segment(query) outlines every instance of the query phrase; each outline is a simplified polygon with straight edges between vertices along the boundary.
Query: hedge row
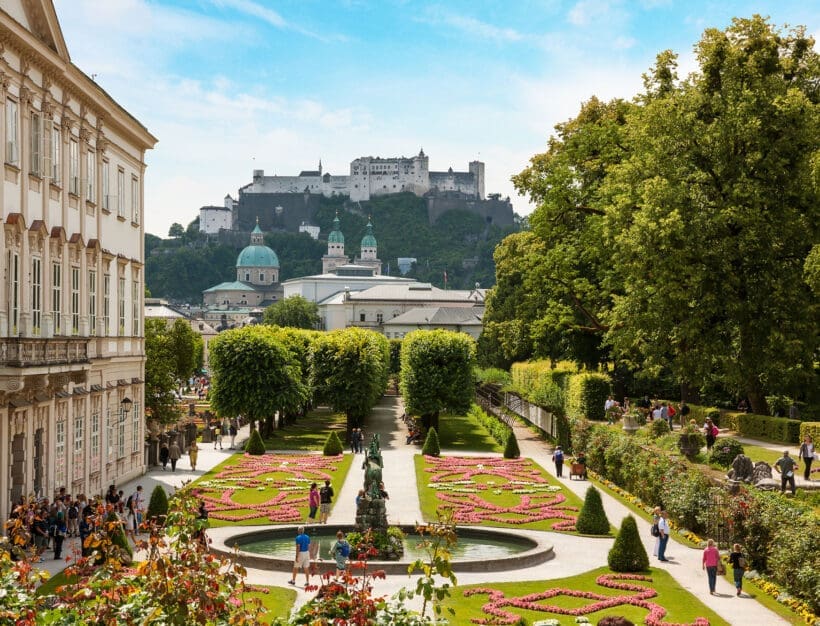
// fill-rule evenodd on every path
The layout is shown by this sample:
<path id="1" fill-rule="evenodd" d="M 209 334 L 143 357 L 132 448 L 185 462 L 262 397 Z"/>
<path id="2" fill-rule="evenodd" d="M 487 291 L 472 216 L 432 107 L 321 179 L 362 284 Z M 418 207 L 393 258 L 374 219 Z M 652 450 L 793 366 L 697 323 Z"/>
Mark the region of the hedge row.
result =
<path id="1" fill-rule="evenodd" d="M 740 413 L 737 418 L 740 433 L 745 436 L 752 437 L 760 437 L 774 440 L 780 442 L 793 444 L 800 442 L 800 431 L 801 421 L 753 414 Z"/>
<path id="2" fill-rule="evenodd" d="M 591 372 L 578 372 L 573 367 L 565 365 L 554 367 L 547 360 L 522 363 L 513 363 L 511 370 L 513 386 L 529 401 L 557 414 L 571 418 L 585 417 L 589 419 L 604 420 L 604 406 L 611 387 L 611 380 L 606 374 Z"/>
<path id="3" fill-rule="evenodd" d="M 503 422 L 494 416 L 489 415 L 477 405 L 473 404 L 468 412 L 468 416 L 472 417 L 484 427 L 491 435 L 495 441 L 501 445 L 506 445 L 511 429 Z"/>
<path id="4" fill-rule="evenodd" d="M 816 449 L 820 448 L 820 422 L 802 422 L 800 428 L 800 441 L 802 442 L 806 436 L 811 436 Z"/>

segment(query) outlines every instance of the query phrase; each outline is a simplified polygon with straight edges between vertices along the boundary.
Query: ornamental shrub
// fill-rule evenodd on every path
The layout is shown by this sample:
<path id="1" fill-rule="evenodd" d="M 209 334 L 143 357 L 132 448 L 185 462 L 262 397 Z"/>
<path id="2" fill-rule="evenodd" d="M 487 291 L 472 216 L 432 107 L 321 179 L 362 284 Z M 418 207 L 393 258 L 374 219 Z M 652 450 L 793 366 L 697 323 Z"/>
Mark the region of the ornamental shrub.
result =
<path id="1" fill-rule="evenodd" d="M 716 443 L 711 452 L 709 458 L 709 462 L 719 465 L 724 468 L 729 468 L 738 454 L 743 454 L 744 450 L 742 444 L 736 439 L 728 437 L 721 437 Z"/>
<path id="2" fill-rule="evenodd" d="M 662 437 L 670 432 L 670 429 L 667 420 L 661 419 L 657 419 L 652 421 L 649 425 L 649 430 L 653 437 L 658 438 Z"/>
<path id="3" fill-rule="evenodd" d="M 611 380 L 607 375 L 587 372 L 571 376 L 567 386 L 565 415 L 570 418 L 583 416 L 592 420 L 601 420 L 605 419 L 604 408 L 607 398 L 611 391 Z"/>
<path id="4" fill-rule="evenodd" d="M 157 484 L 152 491 L 147 511 L 147 520 L 156 520 L 159 522 L 163 522 L 168 512 L 168 500 L 166 492 L 162 485 Z"/>
<path id="5" fill-rule="evenodd" d="M 811 436 L 815 444 L 815 448 L 820 447 L 820 422 L 802 422 L 800 428 L 800 432 L 799 436 L 801 443 L 806 436 Z"/>
<path id="6" fill-rule="evenodd" d="M 801 421 L 753 414 L 738 414 L 738 421 L 740 433 L 744 436 L 769 439 L 784 443 L 799 443 Z"/>
<path id="7" fill-rule="evenodd" d="M 504 458 L 509 459 L 515 459 L 520 457 L 520 451 L 514 431 L 510 430 L 506 440 L 505 449 L 503 454 Z"/>
<path id="8" fill-rule="evenodd" d="M 423 455 L 438 457 L 441 453 L 440 448 L 439 439 L 435 428 L 431 427 L 428 431 L 422 450 Z"/>
<path id="9" fill-rule="evenodd" d="M 498 444 L 504 445 L 511 430 L 501 419 L 487 413 L 474 403 L 468 412 L 468 416 L 472 417 L 486 429 Z"/>
<path id="10" fill-rule="evenodd" d="M 604 510 L 601 499 L 600 493 L 594 486 L 590 486 L 587 490 L 585 500 L 583 506 L 580 511 L 576 523 L 576 530 L 580 533 L 592 535 L 608 535 L 610 530 L 610 525 Z"/>
<path id="11" fill-rule="evenodd" d="M 696 426 L 688 425 L 681 432 L 678 439 L 678 448 L 683 455 L 690 459 L 694 458 L 706 444 L 705 438 Z"/>
<path id="12" fill-rule="evenodd" d="M 611 570 L 618 572 L 641 572 L 647 570 L 649 566 L 648 556 L 640 539 L 635 519 L 632 515 L 628 515 L 623 521 L 613 546 L 608 555 L 608 564 Z"/>
<path id="13" fill-rule="evenodd" d="M 342 443 L 336 431 L 331 431 L 327 437 L 323 449 L 323 456 L 336 456 L 342 454 L 344 450 Z"/>
<path id="14" fill-rule="evenodd" d="M 250 455 L 264 455 L 266 450 L 264 442 L 258 429 L 252 430 L 248 441 L 245 448 L 246 453 Z"/>

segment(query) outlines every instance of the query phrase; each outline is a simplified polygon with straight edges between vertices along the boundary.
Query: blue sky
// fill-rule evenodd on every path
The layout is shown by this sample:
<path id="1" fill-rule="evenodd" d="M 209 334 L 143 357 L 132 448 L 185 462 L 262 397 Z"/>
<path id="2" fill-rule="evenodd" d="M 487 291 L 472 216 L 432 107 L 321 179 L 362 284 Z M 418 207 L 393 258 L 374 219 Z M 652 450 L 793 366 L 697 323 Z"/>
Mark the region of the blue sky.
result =
<path id="1" fill-rule="evenodd" d="M 706 27 L 725 28 L 733 16 L 768 15 L 775 24 L 805 25 L 813 36 L 820 34 L 820 1 L 541 0 L 473 1 L 348 0 L 54 0 L 72 60 L 142 122 L 160 141 L 147 156 L 146 231 L 165 236 L 172 221 L 188 225 L 203 204 L 221 204 L 222 198 L 250 181 L 253 168 L 276 174 L 294 174 L 322 162 L 326 172 L 346 174 L 354 157 L 413 155 L 423 146 L 433 170 L 465 170 L 470 159 L 486 161 L 487 191 L 511 195 L 516 212 L 524 214 L 532 210 L 526 199 L 516 195 L 510 180 L 545 143 L 555 124 L 573 116 L 589 96 L 631 98 L 641 87 L 641 76 L 662 49 L 678 51 L 682 75 L 697 68 L 691 49 Z"/>

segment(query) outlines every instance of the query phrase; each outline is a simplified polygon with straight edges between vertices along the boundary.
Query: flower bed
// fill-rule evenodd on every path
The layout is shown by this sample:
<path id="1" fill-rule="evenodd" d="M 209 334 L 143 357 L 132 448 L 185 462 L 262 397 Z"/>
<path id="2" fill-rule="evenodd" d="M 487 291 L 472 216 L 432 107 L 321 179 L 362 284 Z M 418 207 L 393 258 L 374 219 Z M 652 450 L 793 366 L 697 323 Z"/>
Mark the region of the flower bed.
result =
<path id="1" fill-rule="evenodd" d="M 454 523 L 526 526 L 530 527 L 548 520 L 558 520 L 544 527 L 551 530 L 574 531 L 579 506 L 574 495 L 572 504 L 567 502 L 568 496 L 559 485 L 552 484 L 543 469 L 528 459 L 512 459 L 450 456 L 444 457 L 425 456 L 420 467 L 422 485 L 433 492 L 436 505 L 452 507 Z M 427 510 L 426 517 L 435 518 Z"/>
<path id="2" fill-rule="evenodd" d="M 582 616 L 624 605 L 628 605 L 649 610 L 644 622 L 648 626 L 681 626 L 663 620 L 667 613 L 665 608 L 649 600 L 659 595 L 654 588 L 634 582 L 652 583 L 652 577 L 634 574 L 607 574 L 597 577 L 596 582 L 601 587 L 634 593 L 614 595 L 556 587 L 517 597 L 507 598 L 503 592 L 487 587 L 475 587 L 463 591 L 464 598 L 485 593 L 490 600 L 481 608 L 490 618 L 472 618 L 470 623 L 481 624 L 521 624 L 521 616 L 507 608 L 572 616 Z M 594 602 L 573 608 L 543 603 L 545 601 L 559 596 L 587 599 Z M 695 626 L 710 626 L 709 620 L 704 617 L 697 617 L 691 624 Z"/>
<path id="3" fill-rule="evenodd" d="M 321 485 L 327 479 L 332 481 L 340 469 L 343 476 L 351 462 L 343 456 L 269 454 L 254 456 L 245 454 L 236 462 L 225 466 L 194 484 L 194 493 L 205 502 L 211 520 L 235 524 L 293 523 L 304 520 L 307 512 L 309 487 L 313 481 Z"/>

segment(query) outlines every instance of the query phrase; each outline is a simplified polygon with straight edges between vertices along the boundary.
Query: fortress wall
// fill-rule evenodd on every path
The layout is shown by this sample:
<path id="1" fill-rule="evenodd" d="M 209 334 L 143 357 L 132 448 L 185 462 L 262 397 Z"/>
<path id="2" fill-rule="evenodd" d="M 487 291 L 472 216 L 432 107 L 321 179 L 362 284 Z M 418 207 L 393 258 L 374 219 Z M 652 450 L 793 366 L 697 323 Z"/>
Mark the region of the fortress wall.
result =
<path id="1" fill-rule="evenodd" d="M 434 224 L 442 214 L 451 210 L 465 210 L 482 216 L 487 222 L 497 226 L 512 226 L 514 222 L 513 208 L 510 201 L 498 199 L 476 200 L 463 197 L 443 197 L 432 195 L 427 197 L 428 217 L 430 224 Z"/>

